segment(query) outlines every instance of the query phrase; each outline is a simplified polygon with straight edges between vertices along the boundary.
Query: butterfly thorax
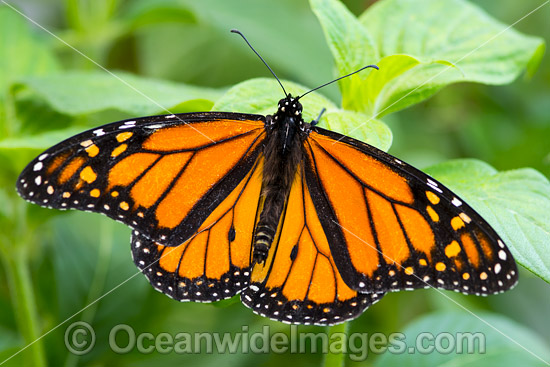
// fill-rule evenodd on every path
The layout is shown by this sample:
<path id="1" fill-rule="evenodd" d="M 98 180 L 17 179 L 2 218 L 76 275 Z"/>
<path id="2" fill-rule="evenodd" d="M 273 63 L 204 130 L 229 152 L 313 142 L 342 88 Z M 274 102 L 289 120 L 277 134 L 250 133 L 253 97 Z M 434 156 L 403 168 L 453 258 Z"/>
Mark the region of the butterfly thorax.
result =
<path id="1" fill-rule="evenodd" d="M 303 150 L 302 143 L 307 135 L 306 124 L 302 118 L 302 105 L 290 95 L 279 101 L 278 110 L 274 115 L 266 116 L 266 131 L 267 135 L 264 150 L 264 162 L 261 200 L 261 210 L 255 230 L 253 253 L 253 259 L 255 263 L 263 263 L 267 258 L 268 253 L 277 231 L 283 210 L 293 182 L 296 176 L 298 167 L 303 157 Z"/>

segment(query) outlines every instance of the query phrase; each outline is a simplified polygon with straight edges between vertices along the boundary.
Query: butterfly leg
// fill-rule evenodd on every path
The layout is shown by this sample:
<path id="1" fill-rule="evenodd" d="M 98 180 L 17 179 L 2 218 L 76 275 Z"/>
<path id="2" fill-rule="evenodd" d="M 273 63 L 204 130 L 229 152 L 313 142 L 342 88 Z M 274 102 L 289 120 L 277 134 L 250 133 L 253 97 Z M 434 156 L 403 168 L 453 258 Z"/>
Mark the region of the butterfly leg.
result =
<path id="1" fill-rule="evenodd" d="M 322 109 L 317 118 L 311 121 L 311 126 L 314 126 L 318 124 L 320 120 L 320 119 L 326 110 L 326 108 L 322 108 Z"/>

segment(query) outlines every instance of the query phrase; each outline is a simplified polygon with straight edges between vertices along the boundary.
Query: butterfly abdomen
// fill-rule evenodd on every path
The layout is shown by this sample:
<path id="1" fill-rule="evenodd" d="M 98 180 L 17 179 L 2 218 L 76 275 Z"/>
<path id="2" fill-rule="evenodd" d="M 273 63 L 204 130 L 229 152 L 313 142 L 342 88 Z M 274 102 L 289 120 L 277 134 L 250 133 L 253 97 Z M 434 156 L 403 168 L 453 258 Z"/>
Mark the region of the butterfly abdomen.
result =
<path id="1" fill-rule="evenodd" d="M 279 120 L 269 129 L 264 149 L 265 160 L 264 164 L 261 195 L 263 200 L 263 206 L 255 230 L 253 249 L 253 260 L 257 263 L 262 263 L 266 260 L 270 248 L 275 238 L 283 210 L 292 185 L 296 177 L 298 167 L 303 158 L 302 145 L 303 133 L 297 129 L 297 124 L 302 122 L 301 115 L 297 118 L 278 114 Z"/>

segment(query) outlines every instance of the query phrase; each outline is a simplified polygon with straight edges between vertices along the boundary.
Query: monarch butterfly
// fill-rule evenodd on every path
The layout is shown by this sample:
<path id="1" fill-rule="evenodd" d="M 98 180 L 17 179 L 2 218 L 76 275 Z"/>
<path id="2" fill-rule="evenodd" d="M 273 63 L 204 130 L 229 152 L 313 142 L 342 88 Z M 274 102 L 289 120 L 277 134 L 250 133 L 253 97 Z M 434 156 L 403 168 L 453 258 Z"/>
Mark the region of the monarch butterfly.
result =
<path id="1" fill-rule="evenodd" d="M 295 97 L 285 92 L 285 97 L 279 101 L 276 113 L 267 116 L 226 112 L 208 112 L 144 117 L 112 123 L 81 133 L 54 146 L 38 156 L 22 172 L 17 182 L 18 193 L 26 200 L 50 208 L 83 210 L 101 213 L 132 227 L 131 248 L 134 262 L 156 289 L 179 301 L 212 302 L 239 294 L 243 303 L 262 316 L 289 323 L 329 325 L 355 318 L 389 291 L 433 287 L 480 295 L 499 293 L 514 286 L 518 277 L 516 265 L 510 252 L 494 230 L 471 207 L 436 180 L 398 159 L 365 143 L 319 127 L 316 120 L 306 123 L 302 117 L 301 96 Z"/>

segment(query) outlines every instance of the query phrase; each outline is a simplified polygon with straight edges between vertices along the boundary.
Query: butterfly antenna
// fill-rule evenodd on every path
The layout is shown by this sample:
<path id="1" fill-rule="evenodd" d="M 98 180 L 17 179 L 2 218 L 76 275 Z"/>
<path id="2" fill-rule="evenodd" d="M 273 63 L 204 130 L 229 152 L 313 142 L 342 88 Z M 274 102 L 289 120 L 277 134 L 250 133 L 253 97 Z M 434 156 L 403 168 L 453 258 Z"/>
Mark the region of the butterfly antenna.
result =
<path id="1" fill-rule="evenodd" d="M 232 28 L 231 32 L 240 35 L 252 50 L 260 59 L 269 70 L 278 82 L 280 85 L 285 95 L 286 97 L 287 95 L 286 90 L 277 76 L 267 63 L 260 55 L 252 46 L 246 38 L 239 30 L 233 29 Z"/>
<path id="2" fill-rule="evenodd" d="M 379 67 L 375 65 L 367 65 L 353 72 L 346 75 L 340 77 L 324 84 L 313 89 L 305 93 L 300 96 L 296 97 L 296 101 L 297 100 L 314 91 L 324 87 L 342 79 L 348 77 L 361 71 L 367 68 L 373 68 L 379 71 Z"/>

